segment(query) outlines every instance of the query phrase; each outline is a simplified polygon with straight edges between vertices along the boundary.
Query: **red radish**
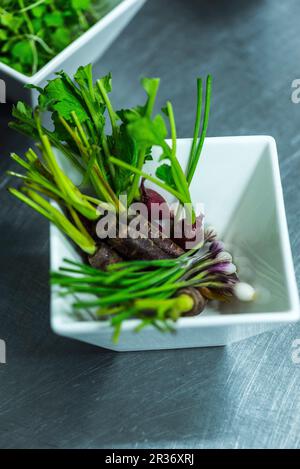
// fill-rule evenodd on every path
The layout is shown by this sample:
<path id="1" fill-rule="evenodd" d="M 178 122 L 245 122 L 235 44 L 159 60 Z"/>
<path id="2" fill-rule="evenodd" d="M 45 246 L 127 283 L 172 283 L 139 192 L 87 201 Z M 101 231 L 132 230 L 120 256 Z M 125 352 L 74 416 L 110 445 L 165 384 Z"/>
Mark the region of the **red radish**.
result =
<path id="1" fill-rule="evenodd" d="M 166 201 L 159 193 L 152 189 L 146 188 L 144 182 L 143 178 L 140 186 L 141 190 L 141 195 L 142 195 L 141 199 L 143 203 L 147 206 L 148 214 L 148 221 L 161 221 L 164 219 L 170 219 L 171 215 Z M 159 217 L 156 219 L 154 213 L 157 212 Z M 155 211 L 154 210 L 153 204 L 155 207 Z M 157 209 L 161 208 L 161 210 Z"/>

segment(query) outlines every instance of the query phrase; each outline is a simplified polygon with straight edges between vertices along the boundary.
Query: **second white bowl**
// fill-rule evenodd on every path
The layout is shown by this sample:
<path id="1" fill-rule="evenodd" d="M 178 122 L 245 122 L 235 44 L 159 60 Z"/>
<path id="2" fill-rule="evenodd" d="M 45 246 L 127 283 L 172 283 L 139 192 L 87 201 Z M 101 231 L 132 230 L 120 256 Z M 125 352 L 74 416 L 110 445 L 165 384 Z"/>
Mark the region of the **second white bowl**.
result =
<path id="1" fill-rule="evenodd" d="M 27 84 L 33 84 L 41 87 L 45 86 L 48 80 L 53 78 L 56 72 L 62 69 L 68 74 L 73 75 L 79 66 L 96 62 L 139 10 L 146 0 L 124 0 L 100 20 L 86 32 L 68 46 L 50 61 L 34 75 L 29 77 L 0 62 L 0 79 L 4 80 L 6 91 L 6 98 L 14 102 L 21 100 L 27 101 L 30 105 L 34 106 L 37 102 L 38 93 L 34 90 L 23 88 Z"/>

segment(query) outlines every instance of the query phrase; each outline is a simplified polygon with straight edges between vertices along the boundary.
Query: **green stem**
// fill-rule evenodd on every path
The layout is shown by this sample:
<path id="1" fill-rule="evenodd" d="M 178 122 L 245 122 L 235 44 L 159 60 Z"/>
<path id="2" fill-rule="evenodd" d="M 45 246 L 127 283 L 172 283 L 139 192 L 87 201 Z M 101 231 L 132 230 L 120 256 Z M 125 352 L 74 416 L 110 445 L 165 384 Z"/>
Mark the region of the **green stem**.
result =
<path id="1" fill-rule="evenodd" d="M 151 118 L 153 111 L 156 99 L 156 98 L 160 83 L 160 79 L 154 79 L 153 82 L 155 86 L 155 87 L 152 93 L 151 93 L 147 102 L 146 109 L 146 116 L 149 118 Z"/>
<path id="2" fill-rule="evenodd" d="M 143 299 L 134 301 L 134 306 L 138 312 L 139 311 L 154 310 L 158 311 L 161 307 L 164 313 L 170 312 L 169 313 L 172 317 L 174 314 L 174 319 L 182 314 L 187 312 L 191 310 L 194 306 L 194 301 L 192 297 L 186 294 L 183 294 L 175 298 L 158 300 L 156 299 Z"/>
<path id="3" fill-rule="evenodd" d="M 32 64 L 32 72 L 33 76 L 37 71 L 38 67 L 38 55 L 36 46 L 34 40 L 30 40 L 29 42 L 32 52 L 33 59 Z"/>
<path id="4" fill-rule="evenodd" d="M 109 203 L 113 203 L 118 209 L 118 204 L 115 203 L 119 201 L 115 196 L 115 194 L 112 190 L 109 185 L 106 181 L 98 164 L 94 163 L 90 172 L 90 180 L 98 195 L 103 197 Z M 61 122 L 72 138 L 76 144 L 86 164 L 89 164 L 90 156 L 78 136 L 63 117 L 59 116 Z"/>
<path id="5" fill-rule="evenodd" d="M 103 132 L 101 142 L 102 140 L 102 145 L 105 157 L 106 157 L 108 168 L 110 172 L 111 177 L 114 187 L 115 185 L 115 176 L 116 176 L 114 167 L 109 160 L 110 156 L 110 152 L 106 136 Z"/>
<path id="6" fill-rule="evenodd" d="M 109 98 L 101 80 L 97 80 L 97 85 L 105 104 L 110 118 L 113 134 L 116 139 L 117 136 L 117 132 L 116 115 L 113 108 Z"/>
<path id="7" fill-rule="evenodd" d="M 96 306 L 107 305 L 121 302 L 122 301 L 129 301 L 140 297 L 141 293 L 139 292 L 121 292 L 106 298 L 100 298 L 95 300 L 87 301 L 81 301 L 74 304 L 74 308 L 79 308 L 87 306 Z M 143 293 L 145 297 L 150 297 L 162 292 L 167 292 L 171 293 L 179 289 L 190 285 L 190 282 L 179 282 L 175 284 L 163 285 L 159 287 L 151 288 Z"/>
<path id="8" fill-rule="evenodd" d="M 113 157 L 110 157 L 110 160 L 114 165 L 119 166 L 130 171 L 139 175 L 139 176 L 144 178 L 150 181 L 168 192 L 174 196 L 180 201 L 184 204 L 186 202 L 185 198 L 183 198 L 181 193 L 164 183 L 162 182 L 158 179 L 138 169 L 131 165 L 124 162 Z"/>
<path id="9" fill-rule="evenodd" d="M 77 10 L 77 14 L 79 21 L 80 24 L 83 29 L 83 30 L 87 30 L 89 28 L 89 24 L 87 20 L 81 10 Z"/>
<path id="10" fill-rule="evenodd" d="M 198 140 L 199 132 L 200 134 L 201 124 L 202 102 L 203 87 L 201 78 L 197 78 L 197 102 L 196 117 L 193 136 L 193 141 L 190 154 L 188 166 L 187 171 L 187 175 L 189 171 L 190 170 L 190 166 L 194 158 Z"/>
<path id="11" fill-rule="evenodd" d="M 202 130 L 199 142 L 195 153 L 191 161 L 190 167 L 188 171 L 187 178 L 188 184 L 190 185 L 197 167 L 203 146 L 205 139 L 207 131 L 209 118 L 210 108 L 211 95 L 212 83 L 212 79 L 210 75 L 208 75 L 206 83 L 206 90 L 205 107 Z"/>
<path id="12" fill-rule="evenodd" d="M 96 246 L 94 240 L 89 235 L 87 236 L 82 233 L 58 210 L 42 197 L 36 193 L 30 190 L 25 191 L 26 195 L 14 189 L 9 189 L 10 193 L 45 217 L 54 224 L 63 232 L 75 242 L 82 250 L 88 254 L 94 254 L 96 250 Z"/>
<path id="13" fill-rule="evenodd" d="M 26 11 L 26 9 L 24 12 L 25 7 L 24 2 L 23 0 L 18 0 L 19 6 L 20 6 L 20 10 L 22 10 L 23 16 L 29 31 L 32 34 L 34 34 L 34 29 L 31 21 Z"/>
<path id="14" fill-rule="evenodd" d="M 34 34 L 25 34 L 24 37 L 31 39 L 35 42 L 39 43 L 45 51 L 47 53 L 51 55 L 55 55 L 55 51 L 49 47 L 47 43 L 41 38 L 38 36 Z"/>
<path id="15" fill-rule="evenodd" d="M 41 4 L 45 3 L 45 0 L 37 0 L 36 2 L 32 3 L 32 4 L 25 7 L 20 10 L 21 13 L 26 12 L 40 5 Z"/>
<path id="16" fill-rule="evenodd" d="M 132 182 L 131 188 L 128 195 L 128 206 L 131 204 L 137 193 L 139 185 L 140 177 L 141 176 L 137 173 L 136 172 L 134 178 Z M 142 171 L 143 165 L 144 165 L 145 155 L 145 151 L 146 150 L 142 149 L 139 152 L 137 166 L 138 171 Z"/>
<path id="17" fill-rule="evenodd" d="M 170 127 L 172 140 L 172 148 L 170 157 L 171 161 L 171 169 L 174 180 L 178 191 L 182 193 L 182 194 L 185 199 L 186 203 L 192 205 L 191 198 L 186 178 L 184 173 L 177 159 L 177 135 L 176 126 L 173 108 L 171 102 L 167 102 L 167 109 L 170 123 Z M 188 207 L 188 215 L 193 224 L 195 220 L 195 215 L 193 207 Z M 179 206 L 177 213 L 180 209 Z"/>
<path id="18" fill-rule="evenodd" d="M 76 225 L 76 226 L 82 234 L 88 238 L 90 236 L 88 232 L 80 219 L 77 213 L 72 207 L 68 207 L 70 213 Z"/>
<path id="19" fill-rule="evenodd" d="M 43 146 L 43 153 L 44 157 L 58 187 L 64 195 L 65 200 L 69 203 L 84 216 L 91 220 L 95 220 L 99 218 L 97 211 L 84 197 L 78 189 L 60 168 L 56 160 L 51 147 L 48 137 L 45 135 L 40 135 L 41 142 Z"/>
<path id="20" fill-rule="evenodd" d="M 88 139 L 84 130 L 81 124 L 75 111 L 73 111 L 72 110 L 71 115 L 75 124 L 78 129 L 82 142 L 87 148 L 90 148 L 90 145 Z"/>
<path id="21" fill-rule="evenodd" d="M 167 105 L 167 107 L 170 124 L 171 135 L 172 141 L 172 159 L 174 159 L 176 158 L 177 150 L 177 135 L 176 126 L 173 108 L 172 104 L 168 100 Z"/>

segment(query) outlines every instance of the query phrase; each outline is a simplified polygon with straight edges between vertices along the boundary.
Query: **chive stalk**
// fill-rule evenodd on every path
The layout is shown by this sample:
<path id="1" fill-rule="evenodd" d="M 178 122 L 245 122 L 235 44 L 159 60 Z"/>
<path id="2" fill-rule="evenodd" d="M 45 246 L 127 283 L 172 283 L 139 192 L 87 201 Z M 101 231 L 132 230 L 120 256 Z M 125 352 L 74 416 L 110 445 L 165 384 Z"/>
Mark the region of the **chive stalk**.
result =
<path id="1" fill-rule="evenodd" d="M 187 181 L 190 186 L 192 180 L 200 158 L 201 153 L 205 139 L 207 131 L 209 118 L 211 98 L 212 83 L 212 79 L 209 74 L 206 81 L 206 86 L 205 107 L 203 121 L 202 129 L 199 141 L 195 149 L 197 139 L 197 135 L 198 134 L 194 133 L 193 143 L 190 156 L 187 173 Z M 197 112 L 197 116 L 195 128 L 195 132 L 198 130 L 199 122 L 198 123 L 199 115 L 201 112 L 201 100 L 199 94 L 201 90 L 202 86 L 198 85 L 198 95 Z"/>

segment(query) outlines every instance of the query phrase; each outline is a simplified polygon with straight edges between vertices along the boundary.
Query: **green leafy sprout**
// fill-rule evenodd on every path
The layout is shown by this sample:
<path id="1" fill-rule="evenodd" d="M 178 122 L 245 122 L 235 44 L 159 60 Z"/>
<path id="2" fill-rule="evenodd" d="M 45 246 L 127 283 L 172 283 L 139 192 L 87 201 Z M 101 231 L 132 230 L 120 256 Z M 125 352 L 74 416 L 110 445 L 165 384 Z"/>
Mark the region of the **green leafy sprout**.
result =
<path id="1" fill-rule="evenodd" d="M 182 169 L 177 157 L 177 135 L 173 107 L 168 101 L 163 114 L 153 115 L 155 102 L 159 85 L 159 79 L 142 79 L 142 85 L 148 97 L 145 104 L 131 109 L 115 111 L 109 96 L 112 90 L 111 75 L 104 76 L 94 84 L 91 65 L 79 68 L 74 77 L 74 82 L 63 72 L 59 72 L 57 77 L 49 82 L 44 89 L 39 88 L 39 106 L 34 110 L 20 101 L 13 109 L 14 120 L 9 126 L 37 141 L 41 156 L 31 150 L 26 154 L 27 160 L 26 164 L 18 155 L 12 155 L 13 159 L 27 170 L 26 178 L 18 173 L 14 173 L 26 182 L 25 188 L 26 196 L 20 197 L 20 191 L 11 191 L 25 203 L 37 191 L 62 204 L 71 214 L 71 218 L 84 237 L 86 232 L 77 220 L 79 214 L 91 221 L 100 217 L 96 210 L 96 206 L 111 207 L 118 213 L 126 208 L 120 204 L 119 196 L 126 193 L 129 206 L 134 199 L 140 200 L 139 184 L 141 177 L 146 179 L 168 192 L 182 204 L 192 204 L 189 188 L 198 163 L 206 134 L 210 106 L 211 90 L 211 76 L 207 78 L 205 105 L 203 124 L 201 129 L 202 80 L 198 80 L 197 119 L 186 174 Z M 76 187 L 61 168 L 53 149 L 58 150 L 62 156 L 70 162 L 82 176 L 80 187 Z M 154 176 L 143 170 L 144 165 L 151 156 L 151 150 L 154 145 L 161 148 L 160 164 Z M 54 127 L 52 131 L 41 124 L 41 113 L 50 112 Z M 172 146 L 166 142 L 168 132 L 164 118 L 166 114 L 170 123 Z M 87 186 L 92 188 L 92 195 L 83 195 L 81 188 Z M 111 134 L 106 131 L 106 111 L 111 125 Z M 37 200 L 30 206 L 37 209 Z M 191 217 L 195 221 L 195 214 L 192 208 Z"/>
<path id="2" fill-rule="evenodd" d="M 93 255 L 97 250 L 97 241 L 91 237 L 85 222 L 96 222 L 101 216 L 97 210 L 99 206 L 120 213 L 126 208 L 120 202 L 120 195 L 126 194 L 128 205 L 141 198 L 140 179 L 144 178 L 173 195 L 182 204 L 191 203 L 190 186 L 201 155 L 207 130 L 211 96 L 211 77 L 207 76 L 204 110 L 202 104 L 203 86 L 201 78 L 197 80 L 197 95 L 196 120 L 191 148 L 185 172 L 177 159 L 177 133 L 173 105 L 168 101 L 161 113 L 155 114 L 155 106 L 160 80 L 156 78 L 144 78 L 141 83 L 146 93 L 146 102 L 142 105 L 127 109 L 115 110 L 110 97 L 112 90 L 112 78 L 110 73 L 94 82 L 91 65 L 79 67 L 73 81 L 63 70 L 43 88 L 39 88 L 39 104 L 34 110 L 21 101 L 13 108 L 13 118 L 10 127 L 32 138 L 36 142 L 37 150 L 29 149 L 24 158 L 15 154 L 11 155 L 14 161 L 23 168 L 23 172 L 10 171 L 10 175 L 22 181 L 20 189 L 10 188 L 12 194 L 52 222 L 86 254 Z M 189 266 L 200 257 L 195 251 L 183 258 L 165 261 L 133 262 L 127 261 L 108 268 L 107 272 L 96 271 L 84 264 L 62 269 L 59 274 L 52 274 L 52 282 L 67 287 L 66 293 L 93 293 L 97 297 L 92 303 L 83 301 L 75 302 L 74 308 L 98 307 L 97 316 L 111 316 L 117 338 L 123 320 L 129 317 L 138 317 L 142 320 L 139 329 L 150 323 L 161 329 L 171 329 L 170 323 L 190 308 L 191 299 L 186 294 L 174 299 L 174 294 L 181 288 L 197 285 L 208 285 L 212 288 L 221 288 L 222 282 L 218 282 L 205 271 L 193 270 L 194 279 L 188 279 Z M 160 148 L 161 153 L 156 175 L 149 174 L 143 165 L 149 160 L 154 146 Z M 76 185 L 62 168 L 61 162 L 65 158 L 81 176 L 81 183 Z M 150 317 L 144 314 L 150 299 L 155 295 L 155 301 L 151 299 L 156 313 Z M 46 113 L 50 114 L 54 128 L 44 127 L 42 116 Z M 79 278 L 67 277 L 66 272 L 79 274 Z M 204 269 L 204 259 L 199 259 L 199 270 Z M 192 207 L 190 217 L 195 222 L 195 213 Z M 167 140 L 170 127 L 170 145 Z M 191 254 L 195 256 L 191 263 Z"/>
<path id="3" fill-rule="evenodd" d="M 34 74 L 50 60 L 116 6 L 122 0 L 32 0 L 2 0 L 0 8 L 0 61 L 20 72 L 29 76 Z"/>
<path id="4" fill-rule="evenodd" d="M 136 318 L 140 321 L 136 329 L 137 333 L 146 326 L 151 325 L 163 332 L 174 331 L 173 324 L 186 312 L 190 311 L 193 306 L 193 300 L 183 289 L 190 287 L 217 289 L 223 288 L 224 296 L 231 286 L 230 282 L 226 284 L 210 273 L 210 268 L 220 261 L 212 257 L 210 252 L 196 247 L 178 258 L 172 259 L 145 261 L 131 261 L 121 262 L 108 266 L 107 271 L 100 271 L 84 264 L 65 259 L 65 265 L 60 268 L 58 272 L 51 272 L 51 284 L 60 286 L 60 292 L 61 296 L 70 295 L 74 297 L 73 310 L 93 310 L 92 316 L 96 319 L 109 319 L 114 330 L 114 342 L 118 340 L 122 322 L 127 319 Z"/>

